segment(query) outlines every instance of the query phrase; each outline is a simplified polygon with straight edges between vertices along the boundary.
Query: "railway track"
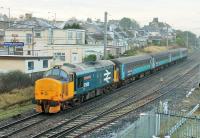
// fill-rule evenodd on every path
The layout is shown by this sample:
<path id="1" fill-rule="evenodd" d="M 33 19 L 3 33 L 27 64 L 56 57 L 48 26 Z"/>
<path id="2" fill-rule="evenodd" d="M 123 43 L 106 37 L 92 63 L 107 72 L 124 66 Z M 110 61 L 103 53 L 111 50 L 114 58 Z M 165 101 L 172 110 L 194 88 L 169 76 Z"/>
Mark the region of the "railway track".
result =
<path id="1" fill-rule="evenodd" d="M 183 75 L 178 77 L 174 80 L 170 82 L 158 90 L 156 90 L 153 94 L 146 96 L 145 96 L 144 100 L 140 100 L 136 102 L 136 99 L 140 98 L 135 96 L 139 93 L 137 93 L 134 95 L 124 100 L 112 107 L 107 109 L 95 110 L 96 107 L 90 109 L 90 111 L 85 112 L 76 116 L 73 118 L 69 120 L 70 119 L 63 120 L 63 121 L 59 123 L 59 125 L 53 128 L 51 128 L 43 132 L 38 134 L 39 135 L 34 136 L 34 138 L 37 137 L 61 137 L 64 135 L 68 135 L 72 137 L 78 136 L 82 134 L 74 133 L 71 132 L 81 132 L 80 130 L 80 128 L 84 127 L 81 130 L 84 130 L 90 126 L 86 124 L 90 124 L 91 126 L 97 126 L 94 124 L 98 124 L 98 126 L 103 122 L 95 122 L 94 121 L 100 119 L 98 118 L 102 118 L 99 120 L 101 121 L 105 120 L 100 120 L 105 116 L 105 119 L 111 119 L 111 117 L 115 118 L 117 117 L 110 113 L 115 112 L 119 111 L 118 110 L 123 108 L 123 112 L 119 112 L 117 115 L 118 117 L 121 113 L 122 116 L 124 113 L 128 113 L 129 110 L 132 109 L 131 112 L 132 111 L 151 102 L 151 101 L 155 100 L 161 96 L 162 96 L 160 93 L 160 89 L 164 89 L 166 87 L 170 87 L 168 86 L 173 85 L 173 83 L 179 79 L 181 79 L 185 74 Z M 136 107 L 131 106 L 131 108 L 124 109 L 127 107 L 129 107 L 129 103 L 130 105 L 135 104 L 138 106 L 133 105 Z M 176 84 L 173 88 L 170 88 L 170 90 L 174 89 L 174 87 L 178 87 L 177 86 Z M 112 117 L 106 115 L 109 115 L 111 114 L 111 116 Z M 78 129 L 80 131 L 75 131 Z M 110 122 L 108 121 L 107 121 L 105 122 Z M 72 133 L 72 135 L 69 134 Z M 91 124 L 90 123 L 94 122 Z"/>
<path id="2" fill-rule="evenodd" d="M 165 95 L 169 93 L 177 87 L 188 80 L 191 77 L 197 73 L 193 71 L 196 69 L 198 70 L 196 65 L 193 69 L 181 76 L 172 81 L 173 82 L 168 83 L 168 87 L 164 87 L 159 90 L 158 90 L 153 93 L 148 95 L 141 99 L 136 101 L 137 102 L 131 102 L 133 101 L 129 100 L 125 103 L 119 106 L 117 106 L 109 110 L 103 112 L 98 115 L 92 117 L 86 121 L 81 121 L 84 123 L 79 123 L 81 124 L 74 126 L 76 127 L 69 128 L 62 132 L 54 136 L 59 137 L 80 137 L 86 134 L 104 126 L 136 110 L 154 101 L 159 99 Z"/>
<path id="3" fill-rule="evenodd" d="M 80 114 L 79 113 L 75 116 L 72 118 L 67 119 L 60 121 L 56 127 L 52 127 L 49 129 L 42 132 L 40 131 L 33 133 L 38 135 L 32 135 L 30 136 L 37 137 L 53 137 L 59 134 L 58 132 L 62 130 L 66 130 L 66 125 L 72 125 L 71 128 L 73 127 L 73 123 L 77 126 L 81 124 L 81 119 L 86 121 L 86 119 L 90 119 L 92 117 L 97 116 L 103 112 L 115 107 L 119 106 L 123 101 L 136 100 L 136 95 L 142 91 L 145 91 L 143 87 L 144 83 L 138 83 L 145 79 L 150 78 L 159 79 L 159 73 L 161 72 L 157 72 L 158 75 L 153 74 L 132 83 L 119 89 L 105 95 L 106 96 L 101 96 L 84 103 L 82 104 L 86 107 L 85 111 Z M 44 119 L 39 118 L 39 120 L 34 120 L 34 116 L 32 121 L 28 119 L 30 122 L 26 123 L 28 124 L 22 123 L 19 128 L 18 125 L 10 125 L 6 131 L 5 128 L 2 132 L 0 128 L 0 138 L 2 133 L 4 133 L 5 137 L 11 136 L 13 137 L 17 136 L 13 134 L 19 134 L 17 135 L 19 138 L 20 134 L 17 133 L 23 132 L 27 133 L 24 131 L 33 128 L 30 126 L 38 126 L 42 124 L 44 121 L 43 125 L 46 121 L 46 119 L 42 120 Z M 128 92 L 115 94 L 113 97 L 113 93 L 116 93 L 116 91 L 120 91 L 124 89 L 127 89 L 134 84 L 135 83 L 136 83 L 134 88 L 138 91 L 134 91 L 134 95 L 130 91 Z M 183 71 L 185 66 L 186 65 L 192 65 L 191 63 L 192 59 L 188 59 L 188 60 L 178 65 Z M 74 110 L 82 108 L 83 107 L 82 105 L 75 108 L 76 109 L 72 109 L 63 112 L 58 115 L 63 116 L 63 115 L 74 111 Z M 105 104 L 109 103 L 111 96 L 114 101 L 115 99 L 114 103 L 109 107 Z M 181 76 L 181 73 L 174 72 L 173 74 L 172 72 L 173 77 L 177 77 Z M 147 84 L 154 85 L 151 79 L 149 79 L 149 84 L 147 81 Z M 119 98 L 120 97 L 121 99 L 117 101 L 115 98 Z M 95 104 L 90 105 L 90 104 L 95 101 Z M 167 76 L 168 80 L 171 77 Z M 100 105 L 102 105 L 102 108 L 99 108 Z M 54 118 L 53 116 L 51 119 L 47 119 L 50 120 Z M 168 73 L 168 70 L 164 71 Z M 98 101 L 99 98 L 102 101 Z M 166 83 L 163 87 L 167 85 Z M 28 122 L 25 120 L 24 120 L 24 121 Z"/>
<path id="4" fill-rule="evenodd" d="M 43 118 L 37 118 L 42 114 L 40 113 L 36 113 L 31 115 L 16 121 L 12 122 L 9 123 L 0 127 L 0 137 L 5 138 L 3 137 L 8 137 L 21 131 L 27 128 L 37 124 L 40 123 L 40 122 L 46 120 Z"/>

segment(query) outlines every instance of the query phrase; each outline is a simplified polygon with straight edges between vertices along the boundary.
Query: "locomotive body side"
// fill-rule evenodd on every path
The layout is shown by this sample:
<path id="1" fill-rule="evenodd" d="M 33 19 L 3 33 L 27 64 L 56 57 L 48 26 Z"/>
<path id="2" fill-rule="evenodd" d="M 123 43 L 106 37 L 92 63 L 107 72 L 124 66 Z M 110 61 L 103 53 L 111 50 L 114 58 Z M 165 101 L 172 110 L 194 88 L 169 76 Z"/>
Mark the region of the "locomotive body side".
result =
<path id="1" fill-rule="evenodd" d="M 108 65 L 110 66 L 98 67 L 100 68 L 89 69 L 86 71 L 77 72 L 76 75 L 76 84 L 75 88 L 76 92 L 76 95 L 83 94 L 85 94 L 93 90 L 104 87 L 113 83 L 114 79 L 114 65 Z"/>

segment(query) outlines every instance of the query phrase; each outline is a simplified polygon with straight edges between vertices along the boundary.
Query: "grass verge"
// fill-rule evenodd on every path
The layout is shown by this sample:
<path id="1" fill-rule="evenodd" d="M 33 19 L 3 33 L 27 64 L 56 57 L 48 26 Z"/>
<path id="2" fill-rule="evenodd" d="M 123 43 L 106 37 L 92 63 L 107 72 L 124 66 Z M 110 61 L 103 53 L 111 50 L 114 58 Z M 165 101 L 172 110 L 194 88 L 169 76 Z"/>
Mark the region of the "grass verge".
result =
<path id="1" fill-rule="evenodd" d="M 33 98 L 34 97 L 33 92 L 34 88 L 33 87 L 29 87 L 27 88 L 18 90 L 14 90 L 8 93 L 6 93 L 0 94 L 0 120 L 1 120 L 14 116 L 21 114 L 26 111 L 33 109 L 34 106 L 31 101 Z"/>

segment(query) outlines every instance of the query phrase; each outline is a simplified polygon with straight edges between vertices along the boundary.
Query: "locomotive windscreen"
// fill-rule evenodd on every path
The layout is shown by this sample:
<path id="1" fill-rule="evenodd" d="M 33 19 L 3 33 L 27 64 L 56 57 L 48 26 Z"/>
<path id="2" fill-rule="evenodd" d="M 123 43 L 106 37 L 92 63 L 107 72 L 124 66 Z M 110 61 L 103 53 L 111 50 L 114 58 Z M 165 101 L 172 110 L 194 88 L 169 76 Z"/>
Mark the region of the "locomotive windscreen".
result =
<path id="1" fill-rule="evenodd" d="M 60 80 L 68 81 L 68 74 L 64 71 L 61 69 L 58 68 L 54 68 L 49 70 L 44 74 L 44 77 L 48 77 L 53 78 Z"/>

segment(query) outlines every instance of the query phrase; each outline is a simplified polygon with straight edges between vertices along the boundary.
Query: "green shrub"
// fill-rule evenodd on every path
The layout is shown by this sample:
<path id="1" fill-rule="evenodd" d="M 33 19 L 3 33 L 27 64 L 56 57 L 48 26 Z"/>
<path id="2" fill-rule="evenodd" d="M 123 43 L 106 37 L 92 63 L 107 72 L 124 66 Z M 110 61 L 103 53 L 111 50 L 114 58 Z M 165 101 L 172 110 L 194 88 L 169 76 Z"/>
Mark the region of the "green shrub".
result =
<path id="1" fill-rule="evenodd" d="M 84 62 L 96 61 L 96 55 L 92 54 L 90 55 L 88 55 L 88 56 L 84 58 Z"/>
<path id="2" fill-rule="evenodd" d="M 114 56 L 113 55 L 109 53 L 107 57 L 107 60 L 112 59 L 114 59 L 116 57 Z"/>

